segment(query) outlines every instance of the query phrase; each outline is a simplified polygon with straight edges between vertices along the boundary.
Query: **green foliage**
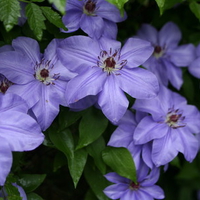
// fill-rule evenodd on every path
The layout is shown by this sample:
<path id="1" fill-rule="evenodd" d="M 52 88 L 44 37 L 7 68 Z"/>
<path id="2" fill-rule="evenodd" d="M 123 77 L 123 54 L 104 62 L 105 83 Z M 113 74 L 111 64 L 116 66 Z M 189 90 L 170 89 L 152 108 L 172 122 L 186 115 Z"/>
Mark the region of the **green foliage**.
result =
<path id="1" fill-rule="evenodd" d="M 42 198 L 38 195 L 37 194 L 32 192 L 32 193 L 27 194 L 27 200 L 43 200 L 43 198 Z"/>
<path id="2" fill-rule="evenodd" d="M 3 21 L 4 26 L 7 32 L 11 30 L 15 24 L 16 25 L 18 22 L 18 17 L 20 17 L 20 8 L 19 1 L 15 0 L 1 0 L 0 3 L 0 20 Z"/>
<path id="3" fill-rule="evenodd" d="M 90 108 L 84 115 L 81 120 L 79 126 L 79 141 L 77 146 L 76 149 L 79 149 L 86 146 L 96 140 L 105 130 L 108 124 L 108 121 L 102 113 L 101 111 L 96 109 Z"/>
<path id="4" fill-rule="evenodd" d="M 65 30 L 67 30 L 67 29 L 62 22 L 61 17 L 59 14 L 54 11 L 49 7 L 40 7 L 44 15 L 49 21 L 50 22 L 59 28 L 61 28 Z"/>
<path id="5" fill-rule="evenodd" d="M 40 40 L 42 39 L 43 33 L 43 29 L 46 29 L 44 22 L 45 18 L 39 6 L 34 3 L 29 3 L 26 7 L 26 14 L 28 22 L 29 25 L 31 29 L 34 33 L 37 39 Z"/>
<path id="6" fill-rule="evenodd" d="M 189 6 L 191 10 L 200 21 L 200 4 L 195 1 L 192 1 L 189 5 Z"/>
<path id="7" fill-rule="evenodd" d="M 27 193 L 30 192 L 34 191 L 37 188 L 41 185 L 46 177 L 46 174 L 22 174 L 20 177 L 19 182 Z"/>
<path id="8" fill-rule="evenodd" d="M 137 182 L 135 165 L 131 155 L 129 151 L 125 148 L 118 148 L 112 147 L 108 147 L 103 150 L 102 154 L 104 162 L 113 170 L 120 175 L 129 179 L 136 183 Z"/>

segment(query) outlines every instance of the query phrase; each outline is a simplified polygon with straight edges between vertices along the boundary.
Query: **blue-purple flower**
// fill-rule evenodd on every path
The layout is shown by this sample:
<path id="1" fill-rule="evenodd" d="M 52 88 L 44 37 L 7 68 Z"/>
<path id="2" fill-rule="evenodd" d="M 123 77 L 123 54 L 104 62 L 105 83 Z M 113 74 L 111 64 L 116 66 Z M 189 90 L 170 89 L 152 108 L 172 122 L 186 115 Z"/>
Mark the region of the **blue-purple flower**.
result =
<path id="1" fill-rule="evenodd" d="M 84 98 L 91 95 L 98 95 L 98 104 L 107 118 L 115 124 L 125 113 L 129 103 L 124 93 L 125 92 L 135 98 L 152 98 L 156 96 L 159 89 L 158 81 L 154 75 L 147 70 L 137 67 L 147 60 L 152 53 L 153 49 L 150 45 L 150 43 L 139 39 L 134 39 L 132 38 L 128 39 L 124 46 L 121 49 L 121 43 L 117 41 L 106 38 L 102 38 L 98 41 L 85 36 L 72 36 L 62 41 L 58 50 L 58 54 L 61 62 L 66 66 L 71 68 L 69 69 L 79 74 L 68 82 L 66 90 L 66 98 L 68 105 L 75 103 Z"/>
<path id="2" fill-rule="evenodd" d="M 59 41 L 55 39 L 51 42 L 45 50 L 44 54 L 41 54 L 38 43 L 34 40 L 30 38 L 24 37 L 20 37 L 13 40 L 12 45 L 15 51 L 7 51 L 0 53 L 0 71 L 7 79 L 14 84 L 8 88 L 7 92 L 11 93 L 15 93 L 25 99 L 28 105 L 32 110 L 38 122 L 41 126 L 42 130 L 46 130 L 50 125 L 59 112 L 59 105 L 65 105 L 64 94 L 67 81 L 75 75 L 68 71 L 66 67 L 63 66 L 57 58 L 56 51 Z"/>
<path id="3" fill-rule="evenodd" d="M 63 17 L 63 22 L 68 29 L 67 33 L 68 32 L 72 32 L 77 30 L 80 28 L 91 37 L 99 39 L 102 35 L 103 36 L 115 39 L 117 34 L 117 27 L 116 22 L 120 22 L 125 20 L 126 18 L 126 14 L 122 17 L 117 7 L 111 4 L 105 0 L 84 0 L 80 1 L 76 0 L 68 0 L 66 4 L 66 13 Z"/>
<path id="4" fill-rule="evenodd" d="M 153 99 L 148 100 L 140 100 L 138 98 L 133 106 L 134 109 L 149 113 L 150 115 L 142 119 L 136 128 L 134 134 L 134 138 L 135 144 L 145 144 L 150 141 L 152 141 L 152 151 L 151 156 L 153 161 L 156 166 L 164 165 L 170 162 L 177 156 L 178 152 L 182 153 L 187 161 L 192 162 L 196 155 L 198 151 L 199 147 L 199 143 L 197 137 L 193 134 L 198 134 L 200 131 L 200 114 L 197 108 L 192 105 L 188 105 L 186 99 L 177 93 L 173 92 L 168 89 L 164 87 L 160 87 L 160 91 L 157 97 Z"/>
<path id="5" fill-rule="evenodd" d="M 137 33 L 137 37 L 151 42 L 154 51 L 152 55 L 143 65 L 146 68 L 154 73 L 163 85 L 167 86 L 169 81 L 178 91 L 181 87 L 183 82 L 182 76 L 182 72 L 181 67 L 185 67 L 189 65 L 195 58 L 195 48 L 193 44 L 178 45 L 181 39 L 181 32 L 177 25 L 172 22 L 169 22 L 164 25 L 160 31 L 158 31 L 152 26 L 147 24 L 143 24 L 141 28 Z"/>
<path id="6" fill-rule="evenodd" d="M 41 129 L 37 122 L 31 117 L 27 114 L 28 110 L 28 107 L 26 103 L 22 98 L 17 95 L 13 94 L 4 94 L 0 93 L 0 139 L 1 143 L 0 148 L 0 186 L 4 185 L 6 178 L 10 171 L 12 164 L 12 151 L 19 151 L 19 152 L 32 150 L 38 147 L 42 143 L 44 139 L 44 135 L 41 133 Z"/>
<path id="7" fill-rule="evenodd" d="M 149 173 L 149 168 L 144 164 L 143 164 L 136 170 L 137 176 L 137 181 L 136 183 L 126 178 L 120 176 L 116 173 L 115 172 L 111 172 L 105 175 L 106 179 L 115 184 L 111 185 L 104 189 L 104 193 L 111 199 L 128 200 L 147 200 L 160 199 L 164 199 L 164 193 L 162 189 L 159 186 L 155 185 L 159 177 L 159 168 L 153 168 Z"/>

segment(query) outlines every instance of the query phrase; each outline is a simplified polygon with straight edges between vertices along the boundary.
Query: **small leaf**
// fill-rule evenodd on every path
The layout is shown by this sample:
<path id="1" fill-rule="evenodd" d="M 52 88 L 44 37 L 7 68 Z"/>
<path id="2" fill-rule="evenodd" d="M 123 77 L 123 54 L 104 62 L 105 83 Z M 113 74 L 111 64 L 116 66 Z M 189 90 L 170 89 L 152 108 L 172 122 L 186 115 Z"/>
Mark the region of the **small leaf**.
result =
<path id="1" fill-rule="evenodd" d="M 53 3 L 55 6 L 60 12 L 60 13 L 64 15 L 65 13 L 66 0 L 49 0 L 49 3 Z"/>
<path id="2" fill-rule="evenodd" d="M 43 15 L 41 10 L 39 6 L 33 3 L 29 3 L 26 7 L 25 9 L 28 22 L 29 25 L 31 29 L 34 33 L 37 39 L 40 40 L 42 39 L 43 31 L 43 29 L 46 29 L 44 22 L 45 18 Z"/>
<path id="3" fill-rule="evenodd" d="M 28 194 L 27 195 L 27 200 L 42 200 L 44 199 L 35 193 L 30 193 Z"/>
<path id="4" fill-rule="evenodd" d="M 74 141 L 71 133 L 69 129 L 64 130 L 60 132 L 55 131 L 50 129 L 49 132 L 49 137 L 54 145 L 68 157 L 72 159 L 74 158 Z"/>
<path id="5" fill-rule="evenodd" d="M 133 181 L 133 182 L 137 182 L 136 175 L 136 171 L 134 162 L 132 157 L 130 153 L 127 149 L 122 147 L 120 148 L 111 147 L 107 147 L 102 153 L 103 159 L 106 164 L 111 167 L 112 171 L 113 170 L 121 176 L 125 177 Z"/>
<path id="6" fill-rule="evenodd" d="M 7 32 L 11 30 L 15 24 L 16 25 L 18 22 L 18 17 L 20 17 L 20 6 L 19 1 L 15 0 L 0 0 L 0 20 L 3 21 L 4 26 Z"/>
<path id="7" fill-rule="evenodd" d="M 190 9 L 195 15 L 200 21 L 200 4 L 196 3 L 198 2 L 192 1 L 189 5 Z"/>
<path id="8" fill-rule="evenodd" d="M 93 162 L 89 161 L 89 163 L 88 161 L 85 167 L 84 174 L 84 175 L 91 189 L 94 193 L 98 199 L 99 200 L 109 200 L 109 199 L 103 192 L 103 191 L 109 184 L 109 183 L 105 178 L 94 165 Z"/>
<path id="9" fill-rule="evenodd" d="M 104 137 L 100 137 L 100 138 L 91 144 L 86 147 L 87 151 L 91 157 L 93 157 L 95 163 L 98 168 L 101 172 L 103 174 L 107 173 L 106 172 L 106 167 L 105 162 L 104 164 L 101 154 L 102 156 L 102 152 L 104 148 L 105 150 L 105 142 L 103 138 Z"/>
<path id="10" fill-rule="evenodd" d="M 119 9 L 122 16 L 124 15 L 124 4 L 130 0 L 107 0 L 108 2 L 114 5 Z"/>
<path id="11" fill-rule="evenodd" d="M 68 165 L 71 177 L 72 177 L 75 188 L 76 188 L 76 187 L 81 176 L 83 172 L 87 159 L 87 153 L 85 149 L 81 149 L 74 152 L 74 158 L 72 159 L 73 158 L 68 158 Z"/>
<path id="12" fill-rule="evenodd" d="M 101 111 L 93 108 L 92 108 L 88 110 L 88 112 L 83 115 L 82 119 L 79 125 L 79 130 L 80 136 L 78 144 L 76 148 L 77 149 L 84 147 L 96 140 L 96 139 L 100 137 L 100 136 L 105 130 L 108 124 L 108 121 L 102 113 Z"/>
<path id="13" fill-rule="evenodd" d="M 44 180 L 46 176 L 46 174 L 24 174 L 20 177 L 19 182 L 21 186 L 22 184 L 22 186 L 26 192 L 31 192 L 35 190 L 35 189 L 39 187 Z"/>
<path id="14" fill-rule="evenodd" d="M 59 28 L 61 28 L 65 30 L 66 32 L 67 30 L 67 29 L 64 25 L 62 21 L 61 17 L 58 13 L 54 11 L 49 7 L 40 7 L 43 13 L 48 20 L 53 24 Z"/>

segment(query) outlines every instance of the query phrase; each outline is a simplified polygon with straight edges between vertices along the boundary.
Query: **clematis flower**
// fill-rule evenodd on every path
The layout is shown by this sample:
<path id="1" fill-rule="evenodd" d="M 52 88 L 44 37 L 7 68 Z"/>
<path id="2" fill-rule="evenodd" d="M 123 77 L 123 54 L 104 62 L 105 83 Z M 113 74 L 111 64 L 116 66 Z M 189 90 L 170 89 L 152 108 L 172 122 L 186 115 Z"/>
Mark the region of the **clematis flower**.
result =
<path id="1" fill-rule="evenodd" d="M 65 95 L 68 105 L 75 103 L 89 95 L 98 95 L 98 104 L 107 118 L 114 123 L 117 123 L 121 117 L 125 114 L 129 103 L 124 93 L 125 92 L 135 98 L 152 98 L 156 96 L 159 89 L 158 81 L 154 75 L 147 70 L 137 67 L 147 60 L 151 54 L 153 49 L 148 42 L 138 39 L 129 39 L 121 49 L 121 43 L 117 41 L 106 38 L 102 38 L 98 41 L 85 36 L 72 36 L 62 41 L 58 50 L 58 55 L 63 65 L 72 67 L 70 69 L 79 74 L 68 82 Z"/>
<path id="2" fill-rule="evenodd" d="M 115 184 L 108 186 L 108 187 L 104 189 L 104 193 L 111 199 L 130 200 L 147 200 L 160 199 L 164 199 L 164 193 L 162 189 L 159 186 L 155 185 L 159 177 L 159 168 L 154 168 L 149 173 L 149 169 L 146 165 L 142 164 L 136 171 L 137 175 L 137 184 L 132 181 L 128 179 L 118 175 L 117 173 L 113 172 L 111 172 L 105 175 L 106 179 Z"/>
<path id="3" fill-rule="evenodd" d="M 182 76 L 182 72 L 181 67 L 185 67 L 189 65 L 195 58 L 195 48 L 193 44 L 178 45 L 181 39 L 181 32 L 177 25 L 172 22 L 167 22 L 162 28 L 159 32 L 152 26 L 147 24 L 143 24 L 141 28 L 137 33 L 137 37 L 149 41 L 154 49 L 152 56 L 143 64 L 144 67 L 151 71 L 156 75 L 159 80 L 161 84 L 167 86 L 169 81 L 178 91 L 181 87 L 183 82 Z"/>
<path id="4" fill-rule="evenodd" d="M 119 11 L 117 7 L 111 4 L 105 0 L 84 0 L 80 1 L 74 0 L 68 0 L 66 4 L 66 13 L 63 17 L 62 19 L 64 24 L 68 29 L 69 30 L 65 32 L 73 32 L 79 29 L 80 28 L 91 37 L 99 39 L 102 36 L 108 37 L 114 39 L 116 38 L 117 32 L 117 27 L 116 22 L 120 22 L 125 20 L 127 16 L 126 17 L 126 12 L 123 17 L 121 16 Z"/>
<path id="5" fill-rule="evenodd" d="M 156 166 L 164 165 L 173 160 L 177 156 L 178 152 L 183 153 L 186 160 L 190 162 L 194 159 L 198 151 L 199 147 L 199 143 L 197 137 L 193 134 L 198 134 L 200 131 L 200 114 L 197 108 L 192 105 L 188 105 L 186 99 L 177 93 L 171 91 L 164 87 L 160 87 L 160 91 L 157 97 L 153 99 L 147 100 L 136 100 L 133 106 L 134 109 L 149 113 L 152 116 L 147 116 L 141 120 L 135 130 L 134 134 L 134 138 L 135 144 L 144 144 L 152 140 L 152 152 L 151 156 L 153 161 Z"/>
<path id="6" fill-rule="evenodd" d="M 4 94 L 0 93 L 0 138 L 1 142 L 0 151 L 0 186 L 4 185 L 6 178 L 10 171 L 12 164 L 12 151 L 17 151 L 19 152 L 32 150 L 38 147 L 44 140 L 44 136 L 41 132 L 40 126 L 38 124 L 34 119 L 27 114 L 28 110 L 28 107 L 26 103 L 22 98 L 17 95 L 13 94 Z"/>
<path id="7" fill-rule="evenodd" d="M 54 39 L 48 46 L 43 54 L 40 53 L 38 42 L 28 37 L 19 37 L 13 40 L 12 45 L 15 51 L 7 51 L 0 53 L 0 71 L 7 79 L 14 84 L 8 88 L 7 92 L 17 94 L 26 100 L 29 107 L 33 112 L 38 122 L 42 128 L 42 130 L 46 130 L 50 125 L 59 112 L 59 105 L 65 105 L 64 94 L 67 81 L 75 75 L 62 65 L 58 59 L 56 54 L 56 50 L 58 45 L 58 40 Z"/>

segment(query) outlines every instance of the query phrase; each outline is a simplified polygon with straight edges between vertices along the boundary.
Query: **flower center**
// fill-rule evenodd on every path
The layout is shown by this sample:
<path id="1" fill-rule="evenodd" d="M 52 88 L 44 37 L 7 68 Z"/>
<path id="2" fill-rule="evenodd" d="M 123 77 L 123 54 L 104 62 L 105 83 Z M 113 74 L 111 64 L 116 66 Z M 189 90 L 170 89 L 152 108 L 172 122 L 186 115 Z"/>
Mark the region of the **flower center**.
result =
<path id="1" fill-rule="evenodd" d="M 140 183 L 137 183 L 131 182 L 129 186 L 131 190 L 138 190 L 140 187 Z"/>
<path id="2" fill-rule="evenodd" d="M 181 111 L 178 109 L 175 110 L 173 106 L 172 108 L 170 108 L 167 114 L 166 118 L 165 123 L 169 124 L 167 125 L 175 129 L 182 127 L 185 127 L 186 126 L 186 122 L 185 124 L 184 121 L 185 117 L 181 115 L 183 114 L 182 111 Z"/>
<path id="3" fill-rule="evenodd" d="M 154 54 L 153 52 L 154 57 L 158 58 L 157 59 L 161 57 L 162 57 L 163 53 L 164 55 L 164 50 L 159 46 L 155 46 L 154 49 Z"/>
<path id="4" fill-rule="evenodd" d="M 85 5 L 83 9 L 83 12 L 88 15 L 94 15 L 94 12 L 96 8 L 96 3 L 91 0 L 88 0 Z"/>
<path id="5" fill-rule="evenodd" d="M 59 78 L 59 74 L 52 74 L 51 72 L 54 66 L 54 65 L 51 64 L 51 61 L 47 61 L 43 60 L 38 64 L 37 62 L 35 68 L 35 72 L 34 77 L 41 82 L 46 85 L 55 84 L 54 81 L 58 79 Z"/>
<path id="6" fill-rule="evenodd" d="M 14 84 L 8 80 L 5 76 L 1 75 L 0 76 L 0 93 L 1 91 L 4 95 L 5 93 L 10 86 Z"/>
<path id="7" fill-rule="evenodd" d="M 109 52 L 105 51 L 101 51 L 100 54 L 100 56 L 98 56 L 97 66 L 101 68 L 102 68 L 102 70 L 107 72 L 109 76 L 112 73 L 115 73 L 116 76 L 117 75 L 121 75 L 118 73 L 116 73 L 115 72 L 122 69 L 127 63 L 127 60 L 120 60 L 120 50 L 115 50 L 114 53 L 112 49 L 111 48 Z"/>

